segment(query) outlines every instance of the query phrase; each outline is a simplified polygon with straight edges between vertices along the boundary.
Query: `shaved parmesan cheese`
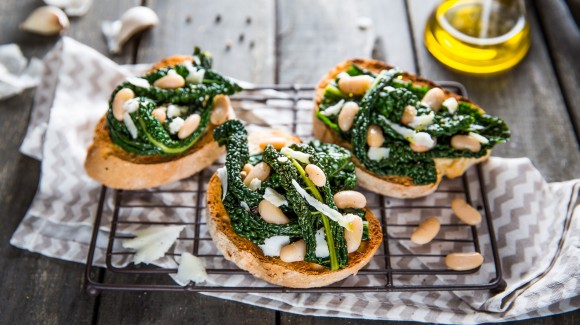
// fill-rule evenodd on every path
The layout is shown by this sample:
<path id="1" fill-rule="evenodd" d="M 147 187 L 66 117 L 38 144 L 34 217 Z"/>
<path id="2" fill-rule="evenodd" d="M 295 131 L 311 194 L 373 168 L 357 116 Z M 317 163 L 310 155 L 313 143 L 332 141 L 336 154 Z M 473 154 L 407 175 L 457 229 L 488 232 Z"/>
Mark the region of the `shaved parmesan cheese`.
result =
<path id="1" fill-rule="evenodd" d="M 289 244 L 290 242 L 290 236 L 274 236 L 264 240 L 264 245 L 258 245 L 262 250 L 265 256 L 280 256 L 281 248 Z"/>
<path id="2" fill-rule="evenodd" d="M 278 157 L 277 160 L 282 163 L 287 162 L 288 160 L 288 158 L 284 156 L 280 157 Z"/>
<path id="3" fill-rule="evenodd" d="M 369 159 L 376 161 L 380 161 L 381 160 L 389 157 L 390 150 L 389 148 L 379 147 L 370 147 L 368 151 L 368 155 Z"/>
<path id="4" fill-rule="evenodd" d="M 139 107 L 139 100 L 135 98 L 134 98 L 126 101 L 123 105 L 123 109 L 127 112 L 132 113 L 136 111 Z"/>
<path id="5" fill-rule="evenodd" d="M 342 100 L 341 100 L 337 103 L 336 104 L 329 107 L 320 113 L 323 115 L 326 116 L 334 116 L 339 114 L 345 102 L 343 98 Z"/>
<path id="6" fill-rule="evenodd" d="M 468 134 L 469 136 L 474 138 L 479 142 L 482 144 L 488 144 L 489 142 L 489 140 L 483 136 L 479 134 L 473 132 L 469 132 Z"/>
<path id="7" fill-rule="evenodd" d="M 387 86 L 382 89 L 386 90 L 384 91 L 391 92 L 395 90 L 395 88 L 391 86 Z"/>
<path id="8" fill-rule="evenodd" d="M 227 174 L 227 170 L 226 166 L 224 166 L 222 167 L 217 169 L 216 173 L 220 179 L 222 186 L 222 200 L 224 200 L 227 192 L 228 179 Z"/>
<path id="9" fill-rule="evenodd" d="M 313 207 L 318 211 L 325 215 L 329 218 L 348 230 L 351 231 L 354 229 L 352 224 L 353 218 L 348 216 L 349 215 L 344 216 L 339 212 L 331 208 L 327 205 L 319 201 L 315 198 L 310 195 L 293 179 L 292 182 L 293 185 L 301 196 Z"/>
<path id="10" fill-rule="evenodd" d="M 302 152 L 293 150 L 288 147 L 283 147 L 280 151 L 281 154 L 288 156 L 303 163 L 308 164 L 310 163 L 309 159 L 311 155 Z"/>
<path id="11" fill-rule="evenodd" d="M 252 179 L 252 180 L 249 185 L 249 189 L 253 191 L 260 189 L 261 185 L 261 180 L 257 178 Z"/>
<path id="12" fill-rule="evenodd" d="M 381 115 L 379 118 L 382 118 L 394 131 L 398 133 L 411 143 L 418 145 L 424 146 L 429 148 L 433 148 L 436 144 L 429 134 L 425 132 L 416 132 L 416 131 L 399 125 L 390 121 Z"/>
<path id="13" fill-rule="evenodd" d="M 137 237 L 132 239 L 124 240 L 122 245 L 124 246 L 122 247 L 136 250 L 133 260 L 135 264 L 143 263 L 148 264 L 164 256 L 167 251 L 175 242 L 180 233 L 186 226 L 150 226 L 150 227 L 137 231 L 133 234 Z"/>
<path id="14" fill-rule="evenodd" d="M 133 139 L 136 139 L 138 135 L 138 131 L 128 111 L 124 113 L 124 120 L 123 118 L 124 123 L 127 128 Z"/>
<path id="15" fill-rule="evenodd" d="M 344 72 L 339 73 L 337 76 L 337 78 L 341 78 L 340 79 L 344 78 L 348 78 L 351 76 L 348 73 L 343 71 Z"/>
<path id="16" fill-rule="evenodd" d="M 128 79 L 127 77 L 127 82 L 131 83 L 133 85 L 138 87 L 147 89 L 150 88 L 150 84 L 149 83 L 146 79 L 137 77 L 129 77 Z"/>
<path id="17" fill-rule="evenodd" d="M 267 187 L 263 196 L 263 198 L 277 207 L 279 207 L 282 205 L 288 205 L 288 202 L 284 196 L 273 189 L 269 187 Z"/>
<path id="18" fill-rule="evenodd" d="M 241 201 L 240 206 L 245 210 L 249 212 L 250 211 L 250 207 L 248 205 L 245 201 Z"/>
<path id="19" fill-rule="evenodd" d="M 180 107 L 176 105 L 170 104 L 167 108 L 167 117 L 172 118 L 178 116 L 180 116 L 182 112 Z"/>
<path id="20" fill-rule="evenodd" d="M 315 235 L 316 243 L 315 255 L 319 258 L 324 258 L 329 256 L 330 254 L 327 241 L 326 242 L 326 237 L 324 228 L 322 228 L 317 231 Z"/>
<path id="21" fill-rule="evenodd" d="M 458 106 L 458 104 L 457 100 L 453 97 L 450 97 L 443 101 L 442 106 L 446 107 L 448 109 L 449 113 L 454 114 Z"/>
<path id="22" fill-rule="evenodd" d="M 205 71 L 204 69 L 198 69 L 194 67 L 191 61 L 184 61 L 184 65 L 187 69 L 189 73 L 188 72 L 188 76 L 185 79 L 186 81 L 191 83 L 196 84 L 202 83 L 204 77 Z"/>
<path id="23" fill-rule="evenodd" d="M 180 130 L 184 123 L 184 120 L 182 119 L 183 118 L 177 117 L 170 122 L 169 127 L 170 132 L 173 134 L 177 133 Z"/>
<path id="24" fill-rule="evenodd" d="M 207 273 L 201 259 L 195 256 L 188 252 L 184 252 L 181 256 L 181 262 L 178 267 L 178 270 L 176 274 L 171 274 L 175 282 L 181 286 L 185 286 L 192 282 L 199 283 L 207 281 Z"/>
<path id="25" fill-rule="evenodd" d="M 423 128 L 432 124 L 435 116 L 435 114 L 432 110 L 429 114 L 425 115 L 419 115 L 415 116 L 411 122 L 408 125 L 414 129 Z"/>

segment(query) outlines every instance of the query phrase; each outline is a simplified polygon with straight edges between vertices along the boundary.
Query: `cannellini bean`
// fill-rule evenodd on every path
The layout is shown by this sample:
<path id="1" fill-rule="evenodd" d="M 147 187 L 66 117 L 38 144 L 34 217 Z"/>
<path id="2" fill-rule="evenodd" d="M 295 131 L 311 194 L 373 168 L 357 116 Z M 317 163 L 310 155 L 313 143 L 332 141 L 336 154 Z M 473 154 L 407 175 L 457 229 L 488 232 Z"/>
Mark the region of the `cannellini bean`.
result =
<path id="1" fill-rule="evenodd" d="M 253 167 L 253 165 L 249 164 L 245 164 L 243 167 L 243 172 L 245 172 L 247 176 L 247 173 L 248 175 L 250 171 L 251 171 Z"/>
<path id="2" fill-rule="evenodd" d="M 413 151 L 418 152 L 425 152 L 430 150 L 432 148 L 423 145 L 419 145 L 414 143 L 410 143 L 410 146 Z"/>
<path id="3" fill-rule="evenodd" d="M 275 149 L 279 150 L 288 144 L 288 140 L 286 138 L 280 137 L 272 137 L 268 139 L 266 139 L 258 143 L 260 150 L 263 151 L 266 147 L 268 145 L 272 145 Z"/>
<path id="4" fill-rule="evenodd" d="M 166 120 L 166 113 L 163 109 L 159 108 L 157 108 L 152 111 L 152 115 L 157 118 L 160 122 L 160 123 L 164 123 Z"/>
<path id="5" fill-rule="evenodd" d="M 341 191 L 334 194 L 334 200 L 338 208 L 342 209 L 349 208 L 356 208 L 360 209 L 365 207 L 367 202 L 365 197 L 362 193 L 355 191 L 350 190 L 346 191 Z"/>
<path id="6" fill-rule="evenodd" d="M 244 171 L 243 171 L 239 173 L 241 174 L 240 175 L 242 179 L 246 179 L 245 178 L 247 175 L 248 174 Z"/>
<path id="7" fill-rule="evenodd" d="M 182 127 L 179 129 L 178 136 L 179 139 L 184 139 L 191 135 L 197 128 L 200 124 L 201 118 L 199 114 L 193 114 L 186 118 Z"/>
<path id="8" fill-rule="evenodd" d="M 422 245 L 428 243 L 437 235 L 440 230 L 440 220 L 436 217 L 429 217 L 419 224 L 419 226 L 415 229 L 411 235 L 411 241 L 417 244 Z"/>
<path id="9" fill-rule="evenodd" d="M 450 269 L 457 271 L 462 271 L 471 270 L 481 266 L 484 260 L 483 256 L 477 252 L 462 252 L 460 253 L 452 253 L 446 256 L 445 261 L 446 266 Z"/>
<path id="10" fill-rule="evenodd" d="M 211 115 L 210 120 L 213 125 L 220 125 L 227 121 L 228 119 L 231 108 L 231 103 L 229 97 L 221 94 L 215 97 L 213 103 L 213 111 Z"/>
<path id="11" fill-rule="evenodd" d="M 365 93 L 370 87 L 374 79 L 367 75 L 358 75 L 360 76 L 346 77 L 340 78 L 338 85 L 339 88 L 343 93 L 355 95 L 361 95 Z"/>
<path id="12" fill-rule="evenodd" d="M 404 109 L 401 119 L 401 123 L 405 125 L 407 125 L 411 123 L 414 119 L 416 117 L 417 111 L 415 107 L 411 105 L 407 105 Z"/>
<path id="13" fill-rule="evenodd" d="M 458 218 L 467 224 L 472 225 L 477 225 L 481 223 L 482 218 L 481 214 L 464 200 L 460 198 L 455 198 L 451 203 L 451 208 Z"/>
<path id="14" fill-rule="evenodd" d="M 351 232 L 345 229 L 345 237 L 347 248 L 348 253 L 355 252 L 359 247 L 362 241 L 363 229 L 364 228 L 362 218 L 358 217 L 353 219 L 352 224 L 353 228 Z"/>
<path id="15" fill-rule="evenodd" d="M 294 262 L 303 261 L 305 257 L 306 253 L 306 246 L 305 241 L 302 239 L 285 246 L 281 248 L 280 253 L 280 259 L 285 262 Z"/>
<path id="16" fill-rule="evenodd" d="M 459 150 L 468 150 L 472 152 L 479 152 L 481 149 L 481 143 L 474 137 L 467 135 L 456 135 L 451 138 L 451 146 L 456 149 Z"/>
<path id="17" fill-rule="evenodd" d="M 286 224 L 290 221 L 287 217 L 282 210 L 266 200 L 262 200 L 258 206 L 259 213 L 261 218 L 265 221 L 272 224 Z"/>
<path id="18" fill-rule="evenodd" d="M 322 169 L 317 166 L 313 164 L 308 164 L 305 168 L 305 172 L 306 172 L 308 177 L 316 186 L 321 187 L 325 185 L 326 183 L 326 176 L 322 170 Z"/>
<path id="19" fill-rule="evenodd" d="M 124 107 L 125 102 L 135 97 L 134 93 L 131 89 L 127 88 L 123 88 L 117 92 L 114 97 L 112 106 L 114 118 L 121 121 L 124 119 L 125 110 Z"/>
<path id="20" fill-rule="evenodd" d="M 381 127 L 377 125 L 370 125 L 367 131 L 367 143 L 369 147 L 381 147 L 385 140 Z"/>
<path id="21" fill-rule="evenodd" d="M 437 112 L 440 110 L 442 102 L 445 100 L 445 94 L 442 89 L 438 88 L 431 88 L 425 95 L 422 100 L 422 103 L 430 107 L 433 111 Z"/>
<path id="22" fill-rule="evenodd" d="M 354 120 L 355 115 L 357 114 L 360 108 L 355 102 L 348 102 L 344 104 L 344 105 L 338 117 L 338 121 L 339 127 L 344 132 L 348 131 L 352 127 Z"/>
<path id="23" fill-rule="evenodd" d="M 270 173 L 270 167 L 267 163 L 263 162 L 260 162 L 249 171 L 244 181 L 244 183 L 247 187 L 255 177 L 256 178 L 263 182 L 269 175 Z"/>
<path id="24" fill-rule="evenodd" d="M 174 89 L 183 87 L 185 84 L 185 80 L 183 77 L 172 70 L 170 70 L 168 74 L 160 78 L 154 82 L 154 86 L 165 89 Z"/>

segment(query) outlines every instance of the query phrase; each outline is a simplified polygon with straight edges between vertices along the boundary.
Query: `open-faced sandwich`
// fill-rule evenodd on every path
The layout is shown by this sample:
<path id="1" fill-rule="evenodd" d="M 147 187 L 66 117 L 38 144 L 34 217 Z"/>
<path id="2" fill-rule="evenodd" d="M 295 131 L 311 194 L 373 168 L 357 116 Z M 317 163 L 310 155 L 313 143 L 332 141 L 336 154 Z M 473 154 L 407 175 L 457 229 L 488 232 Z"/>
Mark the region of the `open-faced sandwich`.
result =
<path id="1" fill-rule="evenodd" d="M 108 111 L 97 125 L 93 142 L 89 148 L 85 162 L 85 168 L 89 176 L 110 187 L 122 189 L 140 189 L 158 186 L 190 176 L 213 163 L 224 151 L 213 139 L 213 128 L 234 116 L 228 96 L 240 90 L 239 86 L 211 69 L 211 56 L 197 48 L 193 56 L 171 56 L 154 65 L 148 73 L 141 77 L 129 78 L 115 89 L 110 98 Z"/>
<path id="2" fill-rule="evenodd" d="M 369 262 L 382 241 L 382 232 L 379 222 L 366 206 L 366 198 L 360 193 L 352 190 L 356 183 L 350 152 L 335 145 L 316 142 L 308 144 L 293 144 L 300 140 L 276 131 L 250 136 L 250 146 L 243 125 L 237 119 L 226 122 L 214 131 L 214 138 L 227 148 L 225 168 L 219 170 L 210 180 L 207 193 L 208 213 L 207 223 L 212 239 L 226 258 L 257 277 L 274 284 L 298 288 L 318 287 L 328 285 L 354 274 Z"/>
<path id="3" fill-rule="evenodd" d="M 478 106 L 466 98 L 450 92 L 432 82 L 399 70 L 379 61 L 355 59 L 343 62 L 330 70 L 317 86 L 313 123 L 313 136 L 325 142 L 334 143 L 353 151 L 359 185 L 370 190 L 384 195 L 401 198 L 413 198 L 427 195 L 435 191 L 443 176 L 452 178 L 462 175 L 470 166 L 486 159 L 495 144 L 508 141 L 510 135 L 507 125 L 499 118 L 487 114 Z"/>

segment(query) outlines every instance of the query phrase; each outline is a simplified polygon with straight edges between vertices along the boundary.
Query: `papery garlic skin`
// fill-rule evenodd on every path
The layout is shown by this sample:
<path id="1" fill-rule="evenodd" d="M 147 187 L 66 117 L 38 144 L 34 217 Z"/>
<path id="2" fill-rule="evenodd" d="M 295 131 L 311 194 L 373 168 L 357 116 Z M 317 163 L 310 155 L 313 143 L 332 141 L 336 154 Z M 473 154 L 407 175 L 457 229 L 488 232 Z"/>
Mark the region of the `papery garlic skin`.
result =
<path id="1" fill-rule="evenodd" d="M 58 7 L 64 10 L 68 16 L 77 17 L 85 15 L 89 10 L 92 5 L 93 0 L 43 0 L 47 5 L 52 6 Z"/>

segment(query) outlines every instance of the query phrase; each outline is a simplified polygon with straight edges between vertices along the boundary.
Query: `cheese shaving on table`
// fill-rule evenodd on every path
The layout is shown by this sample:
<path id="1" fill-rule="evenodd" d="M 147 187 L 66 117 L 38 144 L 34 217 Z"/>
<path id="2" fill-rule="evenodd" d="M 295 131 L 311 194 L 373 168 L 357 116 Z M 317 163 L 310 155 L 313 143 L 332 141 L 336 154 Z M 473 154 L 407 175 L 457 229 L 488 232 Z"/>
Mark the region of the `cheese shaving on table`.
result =
<path id="1" fill-rule="evenodd" d="M 310 164 L 309 157 L 310 159 L 310 155 L 302 152 L 293 150 L 288 147 L 283 147 L 280 151 L 281 154 L 288 156 L 296 160 L 306 164 Z"/>
<path id="2" fill-rule="evenodd" d="M 349 231 L 352 231 L 354 226 L 353 227 L 352 221 L 355 219 L 348 215 L 343 216 L 340 212 L 319 201 L 315 198 L 309 194 L 301 187 L 297 181 L 293 179 L 292 182 L 293 185 L 301 196 L 313 207 L 318 211 L 337 223 Z"/>
<path id="3" fill-rule="evenodd" d="M 228 179 L 227 174 L 227 170 L 226 166 L 221 167 L 216 170 L 217 175 L 220 179 L 222 187 L 222 200 L 224 200 L 227 192 Z"/>
<path id="4" fill-rule="evenodd" d="M 264 244 L 259 246 L 263 252 L 265 256 L 280 256 L 281 248 L 289 244 L 290 242 L 290 236 L 273 236 L 264 240 Z"/>
<path id="5" fill-rule="evenodd" d="M 185 226 L 151 226 L 141 230 L 134 231 L 135 238 L 124 240 L 122 244 L 124 248 L 127 248 L 137 250 L 132 261 L 136 264 L 143 263 L 148 264 L 162 257 L 174 243 Z"/>
<path id="6" fill-rule="evenodd" d="M 274 205 L 274 206 L 279 207 L 283 205 L 288 205 L 288 202 L 284 196 L 273 189 L 269 187 L 267 187 L 263 196 L 263 198 Z"/>
<path id="7" fill-rule="evenodd" d="M 192 282 L 198 283 L 205 282 L 208 276 L 205 268 L 201 259 L 195 256 L 188 252 L 181 253 L 181 261 L 178 267 L 178 270 L 176 274 L 171 274 L 171 275 L 175 282 L 181 286 L 185 286 Z"/>

